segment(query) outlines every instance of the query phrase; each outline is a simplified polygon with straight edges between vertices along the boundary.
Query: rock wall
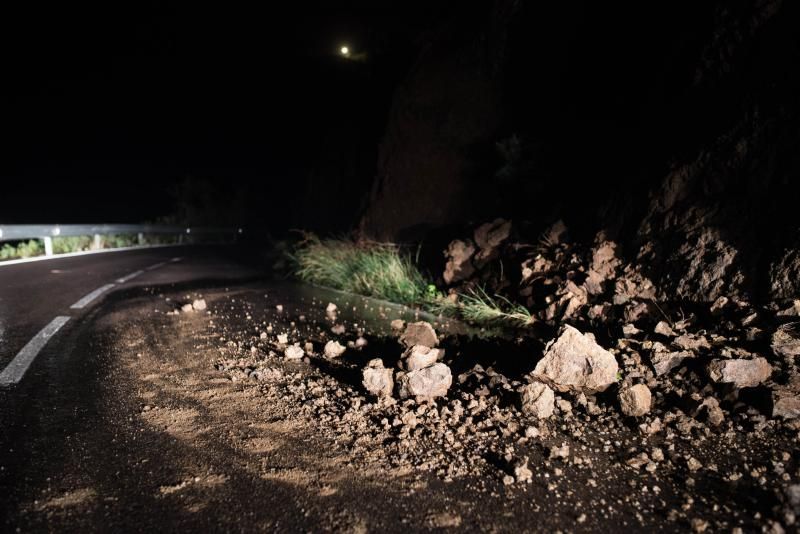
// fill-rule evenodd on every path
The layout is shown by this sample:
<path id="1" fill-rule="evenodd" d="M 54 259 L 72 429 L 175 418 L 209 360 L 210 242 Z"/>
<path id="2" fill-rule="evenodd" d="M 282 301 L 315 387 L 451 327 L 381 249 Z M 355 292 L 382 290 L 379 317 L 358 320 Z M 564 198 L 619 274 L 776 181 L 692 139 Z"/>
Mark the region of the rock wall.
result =
<path id="1" fill-rule="evenodd" d="M 413 239 L 434 228 L 466 224 L 495 216 L 531 221 L 531 228 L 540 230 L 558 217 L 565 221 L 574 237 L 590 240 L 599 229 L 620 243 L 627 260 L 638 259 L 665 299 L 712 301 L 722 294 L 785 299 L 800 293 L 797 206 L 800 196 L 800 137 L 799 6 L 778 0 L 707 1 L 703 2 L 656 2 L 646 7 L 628 1 L 611 7 L 590 2 L 544 7 L 510 1 L 480 2 L 459 9 L 442 29 L 429 38 L 415 66 L 396 93 L 379 157 L 378 172 L 360 227 L 363 234 L 380 239 Z"/>

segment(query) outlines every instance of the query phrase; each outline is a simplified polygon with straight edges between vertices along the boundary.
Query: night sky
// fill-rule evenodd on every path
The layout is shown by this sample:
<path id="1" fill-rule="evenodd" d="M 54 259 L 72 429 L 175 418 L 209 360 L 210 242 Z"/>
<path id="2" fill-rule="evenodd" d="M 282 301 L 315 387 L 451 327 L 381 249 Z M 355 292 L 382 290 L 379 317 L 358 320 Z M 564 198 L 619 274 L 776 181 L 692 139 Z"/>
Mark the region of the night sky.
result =
<path id="1" fill-rule="evenodd" d="M 313 159 L 331 126 L 369 116 L 365 134 L 376 146 L 393 88 L 414 56 L 415 36 L 435 21 L 441 2 L 378 2 L 292 3 L 276 8 L 271 1 L 259 9 L 233 7 L 228 3 L 122 2 L 36 4 L 29 2 L 5 3 L 0 14 L 0 45 L 2 49 L 2 194 L 1 222 L 146 222 L 175 212 L 177 184 L 206 182 L 232 195 L 248 196 L 250 212 L 255 202 L 277 221 L 302 189 L 302 181 L 314 164 Z M 337 52 L 344 43 L 356 54 L 366 54 L 366 61 L 344 60 Z"/>

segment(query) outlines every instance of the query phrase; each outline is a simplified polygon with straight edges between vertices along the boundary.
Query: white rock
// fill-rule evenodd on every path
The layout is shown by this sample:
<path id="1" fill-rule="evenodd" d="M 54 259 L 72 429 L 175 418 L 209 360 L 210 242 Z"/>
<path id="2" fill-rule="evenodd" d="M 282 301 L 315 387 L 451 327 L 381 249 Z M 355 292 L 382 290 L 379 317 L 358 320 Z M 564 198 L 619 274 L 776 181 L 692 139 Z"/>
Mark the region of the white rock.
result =
<path id="1" fill-rule="evenodd" d="M 414 371 L 409 372 L 403 375 L 400 380 L 400 396 L 403 398 L 413 397 L 430 398 L 445 396 L 452 383 L 452 375 L 448 366 L 442 363 L 437 363 L 428 367 Z"/>
<path id="2" fill-rule="evenodd" d="M 645 384 L 637 384 L 620 391 L 619 396 L 620 407 L 623 413 L 628 416 L 638 417 L 646 414 L 651 410 L 652 396 L 650 390 Z"/>
<path id="3" fill-rule="evenodd" d="M 368 345 L 368 343 L 367 339 L 363 337 L 360 337 L 355 340 L 354 344 L 355 348 L 362 348 Z"/>
<path id="4" fill-rule="evenodd" d="M 284 345 L 288 343 L 288 334 L 284 333 L 277 335 L 277 340 L 279 344 L 284 344 Z"/>
<path id="5" fill-rule="evenodd" d="M 346 347 L 342 345 L 337 341 L 332 340 L 326 343 L 324 347 L 324 353 L 325 357 L 330 358 L 336 358 L 342 355 L 346 351 Z"/>
<path id="6" fill-rule="evenodd" d="M 393 371 L 391 368 L 384 368 L 383 363 L 381 359 L 372 359 L 362 371 L 362 383 L 367 391 L 378 397 L 391 397 L 394 386 Z"/>
<path id="7" fill-rule="evenodd" d="M 654 351 L 650 358 L 651 363 L 655 370 L 657 376 L 660 376 L 679 366 L 686 358 L 694 358 L 696 354 L 690 351 L 678 351 L 660 350 L 658 351 Z"/>
<path id="8" fill-rule="evenodd" d="M 205 300 L 203 299 L 195 299 L 192 304 L 192 308 L 196 311 L 202 311 L 207 309 L 207 305 Z"/>
<path id="9" fill-rule="evenodd" d="M 539 382 L 523 385 L 520 391 L 521 401 L 521 409 L 525 414 L 534 416 L 541 419 L 548 418 L 553 414 L 554 408 L 555 396 L 553 390 L 545 384 Z"/>
<path id="10" fill-rule="evenodd" d="M 709 363 L 708 368 L 709 375 L 714 382 L 730 383 L 734 384 L 737 388 L 753 387 L 767 380 L 772 373 L 772 368 L 765 358 L 761 357 L 750 359 L 716 359 Z"/>
<path id="11" fill-rule="evenodd" d="M 409 323 L 400 338 L 400 342 L 404 345 L 409 348 L 417 345 L 421 345 L 429 347 L 436 347 L 438 344 L 438 339 L 434 330 L 430 323 L 422 321 L 414 323 Z"/>
<path id="12" fill-rule="evenodd" d="M 186 304 L 181 307 L 181 311 L 185 313 L 188 313 L 194 311 L 192 304 Z"/>
<path id="13" fill-rule="evenodd" d="M 408 371 L 415 371 L 430 366 L 443 358 L 444 353 L 444 349 L 436 349 L 421 345 L 415 345 L 404 352 L 403 356 L 404 368 Z"/>
<path id="14" fill-rule="evenodd" d="M 654 328 L 654 332 L 661 335 L 671 337 L 676 337 L 677 335 L 669 324 L 665 321 L 659 321 Z"/>
<path id="15" fill-rule="evenodd" d="M 345 333 L 346 329 L 344 325 L 339 324 L 332 327 L 331 326 L 331 331 L 332 333 L 337 335 L 341 335 Z"/>
<path id="16" fill-rule="evenodd" d="M 287 360 L 297 360 L 302 359 L 305 354 L 304 350 L 299 346 L 299 343 L 293 345 L 286 348 L 284 352 L 284 355 Z"/>
<path id="17" fill-rule="evenodd" d="M 549 342 L 545 348 L 544 356 L 537 364 L 532 374 L 535 379 L 546 383 L 559 391 L 582 391 L 589 393 L 605 390 L 608 386 L 616 382 L 619 367 L 614 355 L 597 344 L 591 336 L 583 334 L 573 327 L 565 325 L 558 338 Z"/>

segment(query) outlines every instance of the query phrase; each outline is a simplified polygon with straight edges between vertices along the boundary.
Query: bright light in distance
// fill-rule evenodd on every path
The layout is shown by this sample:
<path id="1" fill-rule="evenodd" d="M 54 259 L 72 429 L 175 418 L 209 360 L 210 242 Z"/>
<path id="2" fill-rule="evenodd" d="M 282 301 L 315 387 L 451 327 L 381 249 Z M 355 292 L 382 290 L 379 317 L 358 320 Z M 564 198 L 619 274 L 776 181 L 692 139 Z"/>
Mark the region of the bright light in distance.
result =
<path id="1" fill-rule="evenodd" d="M 342 46 L 340 49 L 341 54 L 345 56 L 349 55 L 350 51 L 348 46 Z"/>

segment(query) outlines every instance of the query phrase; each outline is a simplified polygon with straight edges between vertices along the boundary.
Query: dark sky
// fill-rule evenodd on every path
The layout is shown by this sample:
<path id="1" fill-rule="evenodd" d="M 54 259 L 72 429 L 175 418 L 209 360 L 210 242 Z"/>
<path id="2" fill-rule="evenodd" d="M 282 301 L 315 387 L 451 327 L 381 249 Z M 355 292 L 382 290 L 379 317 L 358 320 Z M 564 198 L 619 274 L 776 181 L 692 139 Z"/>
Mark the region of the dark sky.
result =
<path id="1" fill-rule="evenodd" d="M 30 2 L 6 2 L 0 10 L 0 45 L 2 52 L 2 160 L 0 164 L 0 222 L 118 222 L 150 220 L 173 210 L 175 184 L 188 177 L 236 186 L 255 184 L 265 204 L 282 202 L 308 170 L 318 139 L 332 123 L 385 110 L 392 88 L 413 57 L 414 36 L 438 16 L 432 2 L 286 2 L 262 2 L 260 9 L 237 7 L 226 1 L 208 5 L 197 2 L 139 2 L 63 2 L 47 5 Z M 369 54 L 366 62 L 344 61 L 336 53 L 345 42 L 355 52 Z"/>

